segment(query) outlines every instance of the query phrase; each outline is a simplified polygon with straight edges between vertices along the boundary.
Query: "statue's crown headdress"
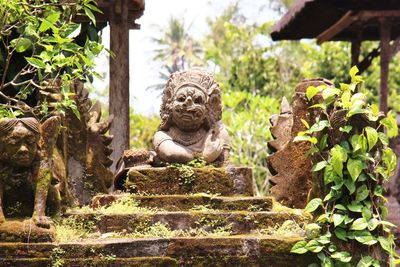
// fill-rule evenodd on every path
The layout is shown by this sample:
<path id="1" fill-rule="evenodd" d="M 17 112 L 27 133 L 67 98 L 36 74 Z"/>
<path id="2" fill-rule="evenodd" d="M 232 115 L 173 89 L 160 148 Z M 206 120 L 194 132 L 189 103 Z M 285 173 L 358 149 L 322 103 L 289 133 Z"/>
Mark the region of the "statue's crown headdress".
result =
<path id="1" fill-rule="evenodd" d="M 187 71 L 183 71 L 177 72 L 171 75 L 171 77 L 168 82 L 166 90 L 172 90 L 169 92 L 173 95 L 181 88 L 187 86 L 193 86 L 198 88 L 203 91 L 207 96 L 214 90 L 220 88 L 213 86 L 216 82 L 212 74 L 205 71 L 197 70 L 189 70 Z"/>

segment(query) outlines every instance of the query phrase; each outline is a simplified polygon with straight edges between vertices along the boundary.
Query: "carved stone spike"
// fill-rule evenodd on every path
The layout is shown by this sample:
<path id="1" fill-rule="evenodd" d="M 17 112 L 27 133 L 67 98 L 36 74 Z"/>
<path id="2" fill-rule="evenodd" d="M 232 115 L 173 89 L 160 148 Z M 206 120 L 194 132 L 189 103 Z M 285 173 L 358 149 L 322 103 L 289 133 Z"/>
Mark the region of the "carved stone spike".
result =
<path id="1" fill-rule="evenodd" d="M 314 86 L 325 85 L 332 86 L 332 83 L 324 79 L 310 79 L 304 81 L 297 85 L 294 93 L 292 109 L 285 100 L 282 101 L 281 110 L 282 114 L 276 119 L 276 125 L 271 127 L 271 132 L 275 139 L 269 143 L 269 146 L 274 153 L 267 160 L 267 165 L 272 175 L 270 182 L 272 186 L 270 190 L 272 196 L 285 205 L 298 208 L 304 208 L 309 193 L 313 185 L 311 170 L 312 165 L 310 160 L 305 155 L 311 146 L 306 142 L 293 142 L 294 137 L 296 137 L 299 131 L 304 131 L 305 127 L 301 120 L 302 119 L 312 124 L 314 120 L 314 114 L 310 112 L 305 94 L 306 90 L 309 86 Z"/>
<path id="2" fill-rule="evenodd" d="M 72 112 L 67 112 L 66 118 L 68 127 L 68 161 L 69 185 L 70 190 L 73 197 L 72 202 L 78 203 L 79 205 L 86 204 L 90 201 L 91 196 L 97 193 L 106 193 L 111 185 L 113 176 L 112 172 L 108 169 L 112 163 L 109 157 L 111 150 L 109 146 L 112 140 L 112 136 L 105 135 L 108 131 L 113 118 L 112 116 L 104 120 L 101 119 L 101 107 L 99 103 L 92 104 L 88 91 L 84 88 L 82 84 L 78 83 L 71 88 L 76 95 L 76 103 L 81 115 L 81 120 L 77 119 Z"/>
<path id="3" fill-rule="evenodd" d="M 100 121 L 102 113 L 101 110 L 101 103 L 98 101 L 96 101 L 96 102 L 91 108 L 89 111 L 90 117 L 90 122 L 89 120 L 88 124 L 98 123 Z"/>
<path id="4" fill-rule="evenodd" d="M 285 98 L 287 97 L 283 97 L 281 104 L 280 109 L 281 114 L 290 113 L 292 113 L 292 109 L 287 99 Z"/>

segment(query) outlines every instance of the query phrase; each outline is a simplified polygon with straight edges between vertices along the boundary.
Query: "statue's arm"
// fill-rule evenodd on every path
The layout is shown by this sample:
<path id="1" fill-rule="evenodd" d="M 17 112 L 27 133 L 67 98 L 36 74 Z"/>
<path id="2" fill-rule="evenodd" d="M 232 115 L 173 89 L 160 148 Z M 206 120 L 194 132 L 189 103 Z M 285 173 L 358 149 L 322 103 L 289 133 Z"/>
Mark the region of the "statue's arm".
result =
<path id="1" fill-rule="evenodd" d="M 222 154 L 224 159 L 228 160 L 229 154 L 229 147 L 230 149 L 229 142 L 230 144 L 229 136 L 226 130 L 223 126 L 220 126 L 220 128 L 218 132 L 218 134 L 215 134 L 212 129 L 208 132 L 205 142 L 203 153 L 203 158 L 209 163 L 211 163 L 215 161 L 216 161 Z"/>
<path id="2" fill-rule="evenodd" d="M 190 150 L 178 143 L 174 142 L 172 138 L 166 133 L 162 131 L 158 131 L 154 136 L 153 143 L 155 150 L 157 154 L 163 161 L 171 163 L 186 163 L 194 159 L 194 155 Z"/>

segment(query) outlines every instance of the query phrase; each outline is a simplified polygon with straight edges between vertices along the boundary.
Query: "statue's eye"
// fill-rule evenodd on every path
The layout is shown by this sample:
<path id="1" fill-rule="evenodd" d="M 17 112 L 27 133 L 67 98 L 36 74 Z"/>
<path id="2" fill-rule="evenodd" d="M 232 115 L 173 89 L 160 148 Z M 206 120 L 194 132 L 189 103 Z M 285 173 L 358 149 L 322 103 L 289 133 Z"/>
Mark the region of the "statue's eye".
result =
<path id="1" fill-rule="evenodd" d="M 203 102 L 203 100 L 201 96 L 197 96 L 196 98 L 195 96 L 194 103 L 198 104 L 202 104 Z"/>
<path id="2" fill-rule="evenodd" d="M 180 96 L 177 98 L 178 102 L 184 102 L 185 101 L 185 97 L 184 96 Z"/>

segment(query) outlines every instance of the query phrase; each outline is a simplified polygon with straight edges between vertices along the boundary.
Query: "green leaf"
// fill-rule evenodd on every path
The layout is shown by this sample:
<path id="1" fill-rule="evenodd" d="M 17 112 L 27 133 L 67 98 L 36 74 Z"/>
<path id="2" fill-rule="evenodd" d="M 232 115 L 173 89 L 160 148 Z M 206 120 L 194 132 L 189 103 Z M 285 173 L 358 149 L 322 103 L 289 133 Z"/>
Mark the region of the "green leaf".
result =
<path id="1" fill-rule="evenodd" d="M 349 118 L 350 117 L 357 114 L 361 114 L 366 113 L 366 109 L 361 108 L 357 106 L 352 108 L 351 108 L 347 114 L 346 116 Z"/>
<path id="2" fill-rule="evenodd" d="M 309 107 L 310 108 L 320 108 L 324 110 L 326 110 L 326 105 L 322 103 L 323 104 L 316 104 Z"/>
<path id="3" fill-rule="evenodd" d="M 392 249 L 393 250 L 391 245 L 387 238 L 381 236 L 377 238 L 379 239 L 378 240 L 382 248 L 386 251 L 390 253 L 392 253 Z"/>
<path id="4" fill-rule="evenodd" d="M 46 21 L 47 20 L 53 24 L 59 20 L 61 13 L 62 12 L 54 12 L 54 10 L 51 14 L 46 17 Z"/>
<path id="5" fill-rule="evenodd" d="M 300 241 L 296 243 L 292 248 L 290 252 L 293 253 L 299 254 L 303 254 L 307 252 L 308 250 L 304 247 L 308 244 L 307 243 L 306 241 Z"/>
<path id="6" fill-rule="evenodd" d="M 367 267 L 372 266 L 372 264 L 374 260 L 375 259 L 370 256 L 365 256 L 361 258 L 359 262 L 358 262 L 356 267 Z"/>
<path id="7" fill-rule="evenodd" d="M 326 161 L 323 161 L 319 162 L 313 166 L 312 171 L 315 172 L 319 171 L 326 167 L 327 166 L 327 162 Z"/>
<path id="8" fill-rule="evenodd" d="M 32 47 L 32 43 L 30 39 L 21 37 L 22 38 L 13 39 L 10 44 L 11 44 L 11 46 L 15 48 L 16 51 L 20 53 L 24 52 L 30 48 Z"/>
<path id="9" fill-rule="evenodd" d="M 326 100 L 335 96 L 339 95 L 341 91 L 338 89 L 330 87 L 328 87 L 322 91 L 322 95 L 325 100 Z"/>
<path id="10" fill-rule="evenodd" d="M 359 147 L 360 147 L 361 151 L 366 152 L 367 152 L 368 148 L 367 138 L 363 135 L 359 135 L 358 138 L 357 142 Z"/>
<path id="11" fill-rule="evenodd" d="M 339 129 L 341 132 L 349 133 L 352 129 L 353 127 L 350 125 L 348 125 L 342 128 L 341 126 Z"/>
<path id="12" fill-rule="evenodd" d="M 80 34 L 81 30 L 81 24 L 76 24 L 74 23 L 69 25 L 68 29 L 63 33 L 66 35 L 62 36 L 66 38 L 71 38 L 71 39 L 76 37 Z"/>
<path id="13" fill-rule="evenodd" d="M 306 249 L 312 252 L 317 253 L 321 251 L 322 251 L 323 247 L 322 245 L 321 247 L 321 243 L 320 245 L 316 240 L 312 240 L 308 242 L 306 246 Z"/>
<path id="14" fill-rule="evenodd" d="M 29 57 L 25 57 L 25 58 L 30 65 L 32 65 L 32 66 L 40 69 L 41 68 L 45 68 L 46 66 L 46 64 L 41 60 L 37 58 Z"/>
<path id="15" fill-rule="evenodd" d="M 306 96 L 309 101 L 319 92 L 320 92 L 320 88 L 315 87 L 313 86 L 309 86 L 306 91 Z"/>
<path id="16" fill-rule="evenodd" d="M 349 159 L 347 163 L 347 169 L 353 181 L 356 181 L 359 176 L 364 168 L 366 167 L 362 161 L 350 158 Z"/>
<path id="17" fill-rule="evenodd" d="M 376 186 L 376 187 L 374 191 L 374 195 L 376 196 L 383 197 L 383 187 L 380 185 Z"/>
<path id="18" fill-rule="evenodd" d="M 334 231 L 336 237 L 341 240 L 346 241 L 348 241 L 347 236 L 347 235 L 346 231 L 342 228 L 336 228 Z"/>
<path id="19" fill-rule="evenodd" d="M 389 139 L 385 133 L 379 132 L 378 131 L 378 136 L 380 141 L 381 141 L 382 144 L 387 146 L 389 143 Z"/>
<path id="20" fill-rule="evenodd" d="M 356 196 L 356 201 L 360 202 L 361 201 L 367 198 L 369 194 L 369 191 L 366 185 L 365 184 L 363 185 L 358 188 L 357 187 Z"/>
<path id="21" fill-rule="evenodd" d="M 356 65 L 352 67 L 349 72 L 351 78 L 355 77 L 358 72 L 359 74 L 359 70 L 357 66 Z"/>
<path id="22" fill-rule="evenodd" d="M 393 174 L 393 172 L 396 166 L 397 160 L 396 154 L 394 153 L 392 149 L 388 148 L 387 148 L 383 150 L 383 157 L 382 157 L 385 164 L 388 170 L 390 176 L 394 175 Z"/>
<path id="23" fill-rule="evenodd" d="M 344 184 L 349 191 L 349 194 L 352 195 L 355 191 L 356 190 L 354 181 L 349 179 L 348 179 L 344 181 Z"/>
<path id="24" fill-rule="evenodd" d="M 85 14 L 87 15 L 94 25 L 96 25 L 96 21 L 95 17 L 93 13 L 89 8 L 85 7 L 84 8 Z"/>
<path id="25" fill-rule="evenodd" d="M 355 239 L 359 242 L 366 245 L 372 245 L 377 243 L 378 242 L 376 238 L 367 230 L 363 230 L 361 231 L 355 231 L 354 234 Z"/>
<path id="26" fill-rule="evenodd" d="M 342 262 L 346 263 L 351 261 L 352 257 L 349 252 L 341 251 L 343 252 L 336 252 L 331 255 L 331 258 L 338 260 Z"/>
<path id="27" fill-rule="evenodd" d="M 296 136 L 293 140 L 293 142 L 296 142 L 307 141 L 313 144 L 316 144 L 318 142 L 317 138 L 308 136 L 306 135 L 302 135 L 300 136 Z"/>
<path id="28" fill-rule="evenodd" d="M 380 119 L 380 124 L 384 125 L 386 127 L 387 131 L 387 136 L 390 138 L 392 138 L 398 135 L 398 129 L 397 122 L 395 117 L 392 113 L 392 111 L 390 111 L 389 113 L 388 111 L 387 117 L 381 120 Z"/>
<path id="29" fill-rule="evenodd" d="M 341 177 L 343 177 L 343 172 L 342 174 L 343 167 L 343 163 L 346 162 L 347 158 L 347 152 L 344 148 L 339 145 L 335 145 L 331 150 L 330 153 L 332 157 L 332 161 L 333 167 L 336 173 Z"/>
<path id="30" fill-rule="evenodd" d="M 336 204 L 338 205 L 335 205 L 335 209 L 342 210 L 342 211 L 346 211 L 347 209 L 344 205 L 340 204 Z"/>
<path id="31" fill-rule="evenodd" d="M 309 129 L 310 127 L 309 123 L 305 120 L 303 119 L 301 119 L 301 121 L 306 128 Z"/>
<path id="32" fill-rule="evenodd" d="M 353 230 L 363 230 L 367 228 L 368 226 L 368 222 L 363 218 L 359 218 L 355 220 L 352 225 L 350 229 Z"/>
<path id="33" fill-rule="evenodd" d="M 371 231 L 375 230 L 378 225 L 379 225 L 379 220 L 378 220 L 375 218 L 371 218 L 371 219 L 368 223 L 368 230 Z"/>
<path id="34" fill-rule="evenodd" d="M 59 12 L 53 12 L 44 19 L 43 20 L 39 28 L 40 33 L 41 32 L 44 32 L 48 30 L 49 28 L 54 27 L 54 23 L 58 21 L 60 17 L 61 13 Z"/>
<path id="35" fill-rule="evenodd" d="M 364 208 L 363 206 L 362 213 L 362 217 L 367 221 L 369 221 L 370 220 L 372 216 L 372 212 L 370 208 L 366 206 Z"/>
<path id="36" fill-rule="evenodd" d="M 322 200 L 319 198 L 314 198 L 316 199 L 312 199 L 306 206 L 304 210 L 306 212 L 310 212 L 310 213 L 314 211 L 322 204 Z"/>
<path id="37" fill-rule="evenodd" d="M 311 128 L 306 132 L 312 133 L 321 131 L 325 128 L 329 126 L 329 122 L 326 120 L 321 120 L 319 121 L 318 121 L 311 126 Z"/>
<path id="38" fill-rule="evenodd" d="M 341 214 L 335 214 L 337 213 L 333 214 L 332 219 L 333 222 L 335 227 L 339 226 L 344 220 L 345 218 L 345 216 Z"/>
<path id="39" fill-rule="evenodd" d="M 325 148 L 326 148 L 327 144 L 328 136 L 329 135 L 325 134 L 320 138 L 319 147 L 319 149 L 322 150 Z"/>
<path id="40" fill-rule="evenodd" d="M 365 128 L 366 133 L 368 142 L 369 151 L 374 147 L 378 140 L 378 132 L 373 128 L 368 126 L 368 127 Z"/>

